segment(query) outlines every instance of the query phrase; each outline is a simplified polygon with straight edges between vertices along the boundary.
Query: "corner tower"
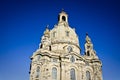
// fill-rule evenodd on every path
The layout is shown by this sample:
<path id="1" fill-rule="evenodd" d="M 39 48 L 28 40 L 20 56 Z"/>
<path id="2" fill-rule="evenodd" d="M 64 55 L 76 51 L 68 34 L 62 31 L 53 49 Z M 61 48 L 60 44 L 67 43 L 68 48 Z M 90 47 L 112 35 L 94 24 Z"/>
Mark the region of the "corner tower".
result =
<path id="1" fill-rule="evenodd" d="M 93 48 L 93 45 L 91 40 L 87 33 L 86 32 L 86 37 L 85 42 L 86 40 L 85 45 L 85 53 L 84 57 L 87 59 L 98 59 L 98 55 L 97 57 L 96 52 Z"/>
<path id="2" fill-rule="evenodd" d="M 62 11 L 61 11 L 58 16 L 58 22 L 54 27 L 54 28 L 50 30 L 47 26 L 41 39 L 41 41 L 39 45 L 39 48 L 35 51 L 31 57 L 30 72 L 30 80 L 102 80 L 102 69 L 101 71 L 102 64 L 98 57 L 97 57 L 96 53 L 93 48 L 93 44 L 92 44 L 91 40 L 87 34 L 86 36 L 85 51 L 85 55 L 81 55 L 80 53 L 81 49 L 79 43 L 78 37 L 74 29 L 69 26 L 68 21 L 68 15 L 66 12 Z"/>

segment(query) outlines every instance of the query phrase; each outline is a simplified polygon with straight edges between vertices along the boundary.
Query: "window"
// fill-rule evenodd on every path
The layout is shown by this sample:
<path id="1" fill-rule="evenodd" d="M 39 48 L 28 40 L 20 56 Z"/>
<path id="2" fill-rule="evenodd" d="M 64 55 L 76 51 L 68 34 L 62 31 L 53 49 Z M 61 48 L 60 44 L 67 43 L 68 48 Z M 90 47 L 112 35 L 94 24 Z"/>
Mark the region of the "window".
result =
<path id="1" fill-rule="evenodd" d="M 52 78 L 53 80 L 57 80 L 57 70 L 54 66 L 52 69 Z"/>
<path id="2" fill-rule="evenodd" d="M 38 60 L 42 57 L 40 55 L 37 55 L 37 60 Z"/>
<path id="3" fill-rule="evenodd" d="M 33 76 L 31 74 L 31 80 L 33 80 Z"/>
<path id="4" fill-rule="evenodd" d="M 40 47 L 41 48 L 44 46 L 41 44 Z"/>
<path id="5" fill-rule="evenodd" d="M 90 73 L 89 71 L 86 71 L 86 80 L 91 80 Z"/>
<path id="6" fill-rule="evenodd" d="M 66 20 L 65 16 L 62 16 L 62 20 L 65 21 L 66 21 Z"/>
<path id="7" fill-rule="evenodd" d="M 87 48 L 88 50 L 90 47 L 90 45 L 88 45 Z"/>
<path id="8" fill-rule="evenodd" d="M 87 56 L 90 56 L 90 52 L 88 50 L 87 52 Z"/>
<path id="9" fill-rule="evenodd" d="M 85 62 L 86 66 L 89 66 L 89 63 L 87 62 Z"/>
<path id="10" fill-rule="evenodd" d="M 49 46 L 49 50 L 51 51 L 51 46 Z"/>
<path id="11" fill-rule="evenodd" d="M 66 36 L 69 37 L 69 31 L 66 31 Z"/>
<path id="12" fill-rule="evenodd" d="M 53 37 L 56 37 L 56 32 L 53 32 Z"/>
<path id="13" fill-rule="evenodd" d="M 57 60 L 58 59 L 53 58 L 53 62 L 55 62 L 56 64 Z"/>
<path id="14" fill-rule="evenodd" d="M 75 60 L 74 56 L 71 56 L 70 60 L 71 62 L 75 62 Z"/>
<path id="15" fill-rule="evenodd" d="M 70 71 L 70 80 L 76 80 L 75 73 L 75 71 L 73 67 Z"/>
<path id="16" fill-rule="evenodd" d="M 67 49 L 69 53 L 73 51 L 72 47 L 70 46 L 68 46 Z"/>
<path id="17" fill-rule="evenodd" d="M 36 78 L 39 78 L 40 71 L 40 67 L 38 66 L 36 70 Z"/>

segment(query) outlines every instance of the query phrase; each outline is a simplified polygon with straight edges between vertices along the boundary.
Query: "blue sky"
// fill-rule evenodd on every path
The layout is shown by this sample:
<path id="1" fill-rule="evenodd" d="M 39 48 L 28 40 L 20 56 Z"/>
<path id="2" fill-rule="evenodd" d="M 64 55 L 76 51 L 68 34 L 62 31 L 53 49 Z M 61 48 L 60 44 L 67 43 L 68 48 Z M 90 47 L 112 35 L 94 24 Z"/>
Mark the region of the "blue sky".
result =
<path id="1" fill-rule="evenodd" d="M 91 38 L 94 45 L 94 48 L 103 64 L 102 68 L 103 72 L 103 80 L 120 80 L 119 71 L 120 73 L 120 51 L 119 53 L 120 47 L 119 48 L 120 42 L 120 28 L 119 30 L 120 24 L 120 2 L 117 0 L 64 0 L 7 0 L 2 1 L 2 0 L 0 2 L 0 56 L 0 80 L 29 80 L 29 71 L 30 57 L 35 50 L 38 49 L 41 37 L 42 36 L 46 26 L 47 25 L 49 24 L 49 28 L 52 29 L 55 24 L 57 24 L 57 19 L 58 15 L 62 8 L 68 13 L 69 17 L 69 24 L 71 27 L 76 29 L 76 33 L 78 34 L 79 38 L 80 46 L 82 49 L 82 55 L 84 51 L 85 35 L 87 31 L 88 33 Z"/>

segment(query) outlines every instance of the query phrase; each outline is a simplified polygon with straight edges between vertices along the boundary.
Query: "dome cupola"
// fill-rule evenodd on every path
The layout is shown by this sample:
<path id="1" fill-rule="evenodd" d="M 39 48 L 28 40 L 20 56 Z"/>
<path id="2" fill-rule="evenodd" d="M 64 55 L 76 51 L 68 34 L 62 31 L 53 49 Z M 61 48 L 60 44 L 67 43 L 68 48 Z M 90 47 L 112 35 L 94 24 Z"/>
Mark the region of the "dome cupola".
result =
<path id="1" fill-rule="evenodd" d="M 59 12 L 58 21 L 59 23 L 64 22 L 68 23 L 68 15 L 66 14 L 67 13 L 62 10 L 60 14 Z"/>

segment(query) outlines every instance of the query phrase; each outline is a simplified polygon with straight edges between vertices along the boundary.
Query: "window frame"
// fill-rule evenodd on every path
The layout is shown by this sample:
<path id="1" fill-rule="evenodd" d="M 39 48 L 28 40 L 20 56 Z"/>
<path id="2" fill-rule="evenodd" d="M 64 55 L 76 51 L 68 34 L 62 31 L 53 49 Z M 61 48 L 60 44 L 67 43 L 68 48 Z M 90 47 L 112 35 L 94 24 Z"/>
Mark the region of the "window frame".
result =
<path id="1" fill-rule="evenodd" d="M 38 65 L 36 69 L 36 73 L 35 77 L 38 78 L 40 77 L 40 67 Z"/>
<path id="2" fill-rule="evenodd" d="M 58 68 L 54 67 L 52 69 L 52 80 L 57 80 L 57 69 Z"/>
<path id="3" fill-rule="evenodd" d="M 76 76 L 75 69 L 73 68 L 71 68 L 70 73 L 70 80 L 76 80 Z"/>
<path id="4" fill-rule="evenodd" d="M 56 37 L 56 31 L 53 32 L 53 37 Z"/>
<path id="5" fill-rule="evenodd" d="M 69 33 L 71 32 L 67 31 L 66 32 L 66 36 L 69 37 Z"/>
<path id="6" fill-rule="evenodd" d="M 91 78 L 90 71 L 86 71 L 86 80 L 91 80 Z"/>

